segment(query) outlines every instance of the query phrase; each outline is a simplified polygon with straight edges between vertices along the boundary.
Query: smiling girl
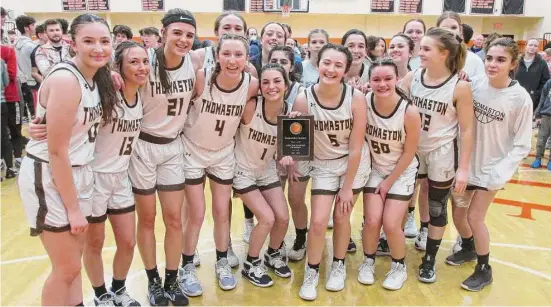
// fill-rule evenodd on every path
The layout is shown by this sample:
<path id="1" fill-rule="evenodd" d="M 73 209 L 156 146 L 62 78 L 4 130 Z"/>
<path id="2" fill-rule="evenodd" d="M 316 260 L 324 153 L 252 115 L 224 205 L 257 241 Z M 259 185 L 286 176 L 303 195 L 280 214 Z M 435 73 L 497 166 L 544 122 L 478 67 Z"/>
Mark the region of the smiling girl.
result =
<path id="1" fill-rule="evenodd" d="M 367 92 L 367 84 L 369 80 L 368 74 L 369 66 L 364 63 L 367 53 L 367 37 L 364 32 L 357 29 L 352 29 L 345 33 L 341 40 L 341 44 L 349 49 L 352 55 L 353 59 L 351 67 L 345 78 L 346 82 L 355 88 L 365 93 Z"/>
<path id="2" fill-rule="evenodd" d="M 270 22 L 265 24 L 261 31 L 260 35 L 261 47 L 260 52 L 255 56 L 250 59 L 250 61 L 255 67 L 257 72 L 260 71 L 263 66 L 269 63 L 269 54 L 272 49 L 277 46 L 284 46 L 287 38 L 285 30 L 282 24 L 275 22 Z"/>
<path id="3" fill-rule="evenodd" d="M 47 129 L 48 139 L 30 140 L 26 148 L 27 154 L 22 163 L 18 181 L 20 193 L 31 229 L 31 235 L 35 236 L 39 235 L 51 262 L 52 270 L 46 281 L 42 290 L 41 305 L 73 306 L 82 304 L 81 263 L 88 221 L 93 211 L 94 176 L 91 164 L 93 159 L 96 138 L 101 119 L 110 124 L 114 118 L 114 110 L 119 101 L 111 80 L 108 65 L 112 52 L 112 46 L 109 27 L 103 19 L 91 14 L 83 14 L 75 18 L 71 25 L 72 47 L 76 54 L 71 61 L 61 63 L 53 67 L 38 92 L 37 116 L 44 118 L 43 123 L 48 122 Z"/>
<path id="4" fill-rule="evenodd" d="M 321 29 L 315 29 L 311 30 L 308 36 L 308 45 L 309 55 L 308 60 L 306 60 L 302 63 L 303 67 L 302 81 L 302 85 L 307 88 L 318 82 L 319 77 L 318 66 L 318 55 L 323 46 L 327 44 L 329 40 L 329 34 L 325 30 Z"/>
<path id="5" fill-rule="evenodd" d="M 415 44 L 415 47 L 412 53 L 412 56 L 410 60 L 409 65 L 412 70 L 415 70 L 419 68 L 421 63 L 419 55 L 420 49 L 420 45 L 421 41 L 425 34 L 426 30 L 426 25 L 422 19 L 409 19 L 404 25 L 402 32 L 404 34 L 411 38 Z"/>

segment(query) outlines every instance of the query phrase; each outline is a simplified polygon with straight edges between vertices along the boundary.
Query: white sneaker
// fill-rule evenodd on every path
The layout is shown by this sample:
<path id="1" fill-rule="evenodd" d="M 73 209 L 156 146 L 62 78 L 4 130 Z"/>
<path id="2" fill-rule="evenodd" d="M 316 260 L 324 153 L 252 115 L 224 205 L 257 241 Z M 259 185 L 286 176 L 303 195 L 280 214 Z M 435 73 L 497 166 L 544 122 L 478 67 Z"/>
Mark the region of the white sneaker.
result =
<path id="1" fill-rule="evenodd" d="M 94 296 L 94 302 L 95 306 L 115 306 L 115 301 L 114 303 L 115 296 L 113 292 L 107 291 L 107 292 L 100 296 L 99 298 Z"/>
<path id="2" fill-rule="evenodd" d="M 416 249 L 424 251 L 426 250 L 427 239 L 428 235 L 428 228 L 422 227 L 419 232 L 415 240 L 414 244 Z"/>
<path id="3" fill-rule="evenodd" d="M 333 229 L 334 225 L 333 220 L 333 212 L 331 212 L 327 227 L 329 229 Z"/>
<path id="4" fill-rule="evenodd" d="M 456 241 L 456 242 L 453 246 L 451 253 L 452 254 L 456 253 L 461 250 L 462 250 L 462 239 L 460 235 L 458 234 Z"/>
<path id="5" fill-rule="evenodd" d="M 244 230 L 242 235 L 244 242 L 249 243 L 250 238 L 252 231 L 255 226 L 254 222 L 254 218 L 250 218 L 252 219 L 245 219 L 244 226 Z"/>
<path id="6" fill-rule="evenodd" d="M 339 291 L 343 290 L 345 286 L 346 274 L 346 265 L 341 261 L 333 261 L 330 274 L 326 284 L 326 289 L 330 291 Z"/>
<path id="7" fill-rule="evenodd" d="M 200 257 L 197 249 L 196 248 L 193 258 L 193 263 L 195 267 L 201 266 L 200 265 Z"/>
<path id="8" fill-rule="evenodd" d="M 215 265 L 215 271 L 218 281 L 219 287 L 224 290 L 233 290 L 236 286 L 237 282 L 235 278 L 232 273 L 231 268 L 228 262 L 227 258 L 221 258 Z"/>
<path id="9" fill-rule="evenodd" d="M 290 260 L 294 261 L 298 261 L 302 260 L 305 256 L 306 252 L 306 248 L 305 244 L 299 247 L 294 244 L 292 248 L 287 251 L 287 255 Z"/>
<path id="10" fill-rule="evenodd" d="M 364 262 L 360 265 L 359 269 L 358 280 L 361 284 L 367 285 L 371 285 L 375 283 L 374 276 L 375 264 L 375 260 L 364 256 Z"/>
<path id="11" fill-rule="evenodd" d="M 383 287 L 389 290 L 400 290 L 407 279 L 407 272 L 406 265 L 396 262 L 392 262 L 390 271 L 386 275 L 387 277 L 383 283 Z"/>
<path id="12" fill-rule="evenodd" d="M 239 266 L 239 259 L 235 253 L 234 252 L 232 247 L 231 238 L 229 244 L 228 248 L 227 255 L 228 262 L 231 268 L 235 268 Z"/>
<path id="13" fill-rule="evenodd" d="M 319 272 L 306 266 L 305 271 L 303 283 L 301 287 L 299 292 L 299 296 L 304 300 L 312 301 L 317 298 L 317 288 L 319 280 Z"/>
<path id="14" fill-rule="evenodd" d="M 407 238 L 414 238 L 416 237 L 418 233 L 415 222 L 415 214 L 413 210 L 412 212 L 408 213 L 408 217 L 405 226 L 404 233 Z"/>
<path id="15" fill-rule="evenodd" d="M 196 272 L 196 267 L 192 264 L 188 264 L 183 268 L 179 268 L 179 279 L 180 287 L 186 296 L 191 297 L 196 297 L 202 295 L 203 291 L 202 287 L 197 277 Z"/>

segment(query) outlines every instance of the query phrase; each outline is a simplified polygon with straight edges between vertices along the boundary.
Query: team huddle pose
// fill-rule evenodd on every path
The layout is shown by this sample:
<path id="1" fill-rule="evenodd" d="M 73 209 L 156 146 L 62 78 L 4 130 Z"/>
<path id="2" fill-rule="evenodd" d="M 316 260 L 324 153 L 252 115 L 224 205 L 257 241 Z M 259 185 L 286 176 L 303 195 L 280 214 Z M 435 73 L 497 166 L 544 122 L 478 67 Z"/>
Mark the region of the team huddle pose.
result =
<path id="1" fill-rule="evenodd" d="M 509 75 L 518 65 L 519 48 L 514 41 L 503 37 L 488 45 L 484 63 L 467 51 L 462 38 L 462 21 L 456 13 L 444 12 L 434 28 L 427 29 L 422 20 L 412 19 L 390 41 L 387 58 L 385 41 L 353 28 L 342 37 L 341 45 L 330 44 L 327 31 L 315 28 L 308 34 L 309 60 L 299 63 L 294 48 L 285 46 L 291 30 L 273 21 L 260 30 L 260 51 L 250 58 L 246 21 L 236 12 L 223 12 L 214 23 L 217 46 L 191 51 L 197 28 L 192 12 L 171 8 L 162 19 L 162 46 L 149 50 L 134 42 L 121 42 L 114 51 L 108 23 L 93 14 L 82 14 L 73 20 L 70 30 L 75 57 L 52 68 L 38 92 L 37 118 L 30 126 L 31 137 L 19 176 L 19 189 L 33 237 L 39 236 L 53 266 L 42 290 L 42 305 L 83 305 L 81 259 L 92 285 L 95 305 L 140 306 L 125 287 L 136 242 L 148 277 L 148 298 L 150 305 L 188 305 L 188 297 L 200 296 L 204 291 L 197 276 L 199 235 L 205 216 L 205 180 L 209 177 L 216 252 L 215 275 L 220 288 L 229 291 L 238 285 L 232 269 L 240 264 L 230 245 L 231 197 L 240 197 L 245 207 L 245 241 L 249 244 L 240 274 L 255 286 L 268 287 L 275 283 L 268 271 L 283 279 L 293 275 L 287 260 L 300 261 L 306 256 L 304 279 L 298 294 L 303 300 L 316 300 L 327 227 L 333 227 L 333 258 L 325 286 L 328 291 L 342 291 L 346 283 L 346 253 L 357 248 L 351 237 L 350 215 L 362 191 L 364 222 L 361 229 L 364 259 L 358 270 L 357 280 L 366 286 L 375 284 L 375 256 L 387 254 L 393 259 L 382 287 L 391 290 L 401 289 L 407 279 L 405 237 L 416 237 L 415 248 L 425 251 L 416 278 L 428 284 L 436 281 L 436 257 L 447 223 L 448 199 L 452 200 L 453 220 L 460 237 L 446 263 L 456 265 L 477 260 L 475 271 L 460 285 L 467 290 L 479 291 L 492 282 L 492 269 L 489 263 L 489 235 L 484 218 L 497 191 L 503 188 L 531 148 L 532 101 L 529 94 Z M 277 117 L 314 116 L 314 161 L 299 161 L 276 155 Z M 117 247 L 113 263 L 113 277 L 110 288 L 105 287 L 102 253 L 107 217 L 112 226 Z M 166 267 L 164 285 L 157 269 L 155 226 L 157 195 L 165 228 L 164 245 Z M 297 235 L 289 250 L 284 242 L 291 215 Z M 413 218 L 417 189 L 419 193 L 421 226 L 418 232 Z M 304 199 L 310 177 L 312 177 L 310 215 Z M 269 234 L 267 251 L 261 250 Z"/>

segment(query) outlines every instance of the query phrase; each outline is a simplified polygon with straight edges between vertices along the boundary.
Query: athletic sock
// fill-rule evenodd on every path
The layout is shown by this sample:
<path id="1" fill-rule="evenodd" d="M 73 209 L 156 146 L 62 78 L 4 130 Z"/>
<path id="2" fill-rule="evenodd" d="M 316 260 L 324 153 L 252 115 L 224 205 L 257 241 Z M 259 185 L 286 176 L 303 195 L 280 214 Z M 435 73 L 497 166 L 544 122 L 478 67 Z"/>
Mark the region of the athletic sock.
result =
<path id="1" fill-rule="evenodd" d="M 405 256 L 404 258 L 398 259 L 392 258 L 392 262 L 401 263 L 399 264 L 404 264 Z"/>
<path id="2" fill-rule="evenodd" d="M 375 260 L 376 253 L 375 255 L 375 253 L 371 254 L 368 254 L 364 252 L 364 256 L 371 259 Z"/>
<path id="3" fill-rule="evenodd" d="M 280 249 L 274 249 L 268 246 L 268 250 L 267 251 L 268 255 L 271 255 Z"/>
<path id="4" fill-rule="evenodd" d="M 333 257 L 333 262 L 343 261 L 342 262 L 344 263 L 345 262 L 345 258 L 340 259 L 335 257 Z"/>
<path id="5" fill-rule="evenodd" d="M 225 251 L 220 251 L 216 250 L 216 257 L 217 261 L 218 261 L 223 258 L 227 258 L 227 250 Z"/>
<path id="6" fill-rule="evenodd" d="M 421 227 L 419 228 L 428 228 L 429 226 L 429 222 L 425 222 L 421 221 Z"/>
<path id="7" fill-rule="evenodd" d="M 474 237 L 472 236 L 468 238 L 462 238 L 461 247 L 462 249 L 469 250 L 474 250 Z"/>
<path id="8" fill-rule="evenodd" d="M 306 240 L 306 238 L 307 228 L 302 229 L 296 228 L 296 245 L 301 247 L 305 244 Z"/>
<path id="9" fill-rule="evenodd" d="M 477 255 L 477 260 L 478 264 L 488 265 L 489 263 L 489 253 L 485 255 Z"/>
<path id="10" fill-rule="evenodd" d="M 415 211 L 415 207 L 408 207 L 408 213 L 411 213 Z"/>
<path id="11" fill-rule="evenodd" d="M 178 270 L 170 270 L 166 269 L 165 272 L 165 279 L 164 288 L 165 290 L 169 290 L 171 285 L 175 283 L 176 282 Z"/>
<path id="12" fill-rule="evenodd" d="M 443 239 L 433 239 L 429 237 L 427 239 L 426 249 L 426 253 L 424 259 L 426 260 L 430 260 L 427 258 L 431 257 L 430 258 L 433 263 L 435 258 L 442 240 Z"/>
<path id="13" fill-rule="evenodd" d="M 182 268 L 186 266 L 187 264 L 192 263 L 193 263 L 193 261 L 194 255 L 186 255 L 182 253 Z"/>
<path id="14" fill-rule="evenodd" d="M 308 267 L 311 269 L 317 270 L 315 271 L 318 272 L 319 272 L 319 268 L 320 264 L 321 263 L 313 264 L 308 263 Z"/>
<path id="15" fill-rule="evenodd" d="M 124 287 L 125 287 L 125 279 L 119 280 L 115 280 L 117 279 L 113 278 L 111 288 L 112 292 L 116 293 L 116 292 Z"/>
<path id="16" fill-rule="evenodd" d="M 255 257 L 251 256 L 248 254 L 247 253 L 246 261 L 252 264 L 253 262 L 254 261 L 255 261 L 259 259 L 259 257 Z"/>
<path id="17" fill-rule="evenodd" d="M 100 298 L 103 295 L 107 293 L 107 290 L 105 284 L 100 285 L 102 286 L 97 287 L 93 287 L 93 289 L 95 293 L 96 298 Z"/>
<path id="18" fill-rule="evenodd" d="M 246 219 L 250 219 L 254 217 L 254 215 L 252 211 L 244 204 L 246 203 L 243 203 L 244 213 L 245 220 Z"/>
<path id="19" fill-rule="evenodd" d="M 155 280 L 160 280 L 160 276 L 158 272 L 157 266 L 156 265 L 153 269 L 147 270 L 146 268 L 146 273 L 149 281 L 151 282 Z"/>

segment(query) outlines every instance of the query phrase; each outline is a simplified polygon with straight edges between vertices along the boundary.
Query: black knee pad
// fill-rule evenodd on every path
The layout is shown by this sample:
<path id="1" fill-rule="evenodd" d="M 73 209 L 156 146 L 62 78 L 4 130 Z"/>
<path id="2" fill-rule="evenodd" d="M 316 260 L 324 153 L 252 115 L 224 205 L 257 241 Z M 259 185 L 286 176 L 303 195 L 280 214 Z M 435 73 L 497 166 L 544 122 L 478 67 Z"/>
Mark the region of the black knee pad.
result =
<path id="1" fill-rule="evenodd" d="M 430 224 L 437 227 L 443 227 L 447 225 L 447 203 L 450 196 L 451 188 L 442 189 L 434 188 L 433 186 L 429 186 L 428 199 L 429 197 L 429 206 Z"/>

